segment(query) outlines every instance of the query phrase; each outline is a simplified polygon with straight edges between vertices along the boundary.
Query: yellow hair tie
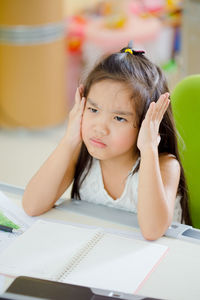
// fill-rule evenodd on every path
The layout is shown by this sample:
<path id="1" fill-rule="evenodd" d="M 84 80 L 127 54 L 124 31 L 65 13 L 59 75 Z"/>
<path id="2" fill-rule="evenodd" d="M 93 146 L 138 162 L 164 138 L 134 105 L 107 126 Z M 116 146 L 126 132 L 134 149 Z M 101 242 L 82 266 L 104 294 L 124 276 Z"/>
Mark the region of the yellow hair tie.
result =
<path id="1" fill-rule="evenodd" d="M 134 54 L 133 53 L 132 49 L 128 48 L 129 49 L 125 49 L 125 52 L 129 52 L 130 54 Z"/>

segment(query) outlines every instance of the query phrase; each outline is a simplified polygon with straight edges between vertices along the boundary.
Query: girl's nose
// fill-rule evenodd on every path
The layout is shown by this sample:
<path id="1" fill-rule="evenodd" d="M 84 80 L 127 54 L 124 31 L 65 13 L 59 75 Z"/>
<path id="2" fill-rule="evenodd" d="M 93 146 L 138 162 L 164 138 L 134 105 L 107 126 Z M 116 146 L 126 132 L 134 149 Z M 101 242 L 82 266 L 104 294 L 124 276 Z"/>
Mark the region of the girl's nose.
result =
<path id="1" fill-rule="evenodd" d="M 109 131 L 109 129 L 105 121 L 101 121 L 103 122 L 97 122 L 94 126 L 94 130 L 96 137 L 100 137 L 98 138 L 108 135 Z"/>

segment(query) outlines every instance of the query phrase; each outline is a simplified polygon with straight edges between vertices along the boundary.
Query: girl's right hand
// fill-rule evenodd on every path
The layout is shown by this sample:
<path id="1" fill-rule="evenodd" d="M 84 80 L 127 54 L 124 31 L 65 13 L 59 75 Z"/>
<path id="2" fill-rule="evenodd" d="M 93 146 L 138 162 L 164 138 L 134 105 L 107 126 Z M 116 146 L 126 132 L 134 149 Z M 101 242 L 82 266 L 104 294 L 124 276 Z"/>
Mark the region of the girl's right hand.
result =
<path id="1" fill-rule="evenodd" d="M 85 104 L 85 97 L 82 97 L 84 89 L 83 85 L 81 85 L 77 88 L 75 96 L 75 103 L 72 109 L 69 114 L 69 116 L 67 128 L 66 135 L 65 135 L 69 142 L 73 147 L 77 147 L 82 141 L 81 130 L 82 122 L 82 118 L 84 110 Z"/>

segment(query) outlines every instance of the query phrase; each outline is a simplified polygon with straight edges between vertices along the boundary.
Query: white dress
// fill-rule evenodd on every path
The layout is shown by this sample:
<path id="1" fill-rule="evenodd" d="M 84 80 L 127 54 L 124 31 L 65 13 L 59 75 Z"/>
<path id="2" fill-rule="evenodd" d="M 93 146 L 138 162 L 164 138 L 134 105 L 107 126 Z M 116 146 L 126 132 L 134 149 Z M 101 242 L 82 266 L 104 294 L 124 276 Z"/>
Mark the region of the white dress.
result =
<path id="1" fill-rule="evenodd" d="M 121 196 L 115 200 L 108 194 L 104 187 L 102 176 L 101 168 L 99 160 L 93 158 L 92 166 L 82 184 L 79 191 L 81 200 L 92 202 L 97 204 L 101 204 L 112 207 L 132 212 L 137 213 L 137 205 L 138 183 L 138 172 L 131 175 L 134 170 L 137 166 L 139 162 L 140 158 L 139 157 L 128 176 L 126 182 L 124 190 Z M 182 211 L 180 203 L 181 197 L 180 195 L 176 197 L 173 221 L 181 222 L 181 217 Z M 82 177 L 85 173 L 84 171 Z"/>

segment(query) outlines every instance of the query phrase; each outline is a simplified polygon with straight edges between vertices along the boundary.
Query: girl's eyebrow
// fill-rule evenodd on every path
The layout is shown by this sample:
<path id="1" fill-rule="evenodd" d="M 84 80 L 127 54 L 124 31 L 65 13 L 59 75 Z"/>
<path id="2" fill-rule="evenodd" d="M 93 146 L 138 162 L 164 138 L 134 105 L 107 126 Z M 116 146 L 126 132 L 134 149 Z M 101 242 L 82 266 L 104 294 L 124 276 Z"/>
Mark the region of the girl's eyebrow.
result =
<path id="1" fill-rule="evenodd" d="M 99 106 L 89 98 L 88 97 L 87 102 L 96 108 L 99 108 Z"/>
<path id="2" fill-rule="evenodd" d="M 110 112 L 112 113 L 125 116 L 133 116 L 133 113 L 129 111 L 125 111 L 117 110 L 118 111 L 114 111 Z M 101 109 L 98 105 L 89 98 L 87 100 L 88 103 L 96 108 Z"/>

